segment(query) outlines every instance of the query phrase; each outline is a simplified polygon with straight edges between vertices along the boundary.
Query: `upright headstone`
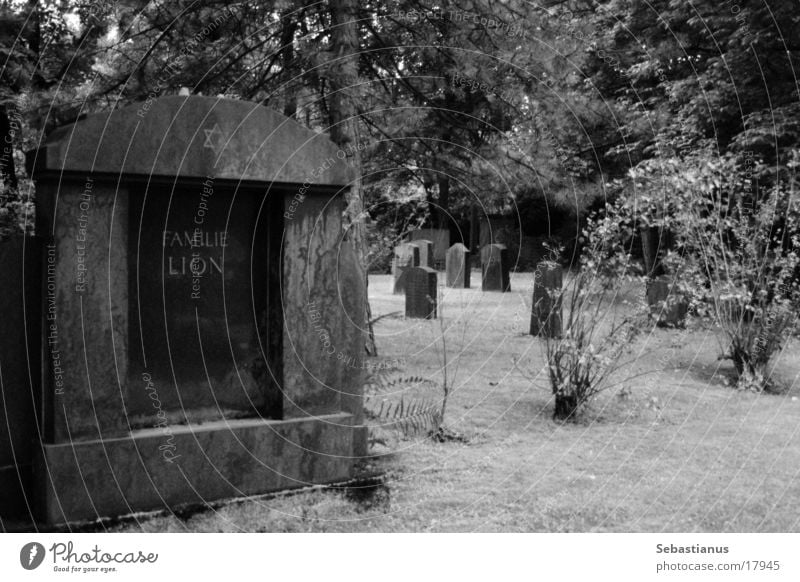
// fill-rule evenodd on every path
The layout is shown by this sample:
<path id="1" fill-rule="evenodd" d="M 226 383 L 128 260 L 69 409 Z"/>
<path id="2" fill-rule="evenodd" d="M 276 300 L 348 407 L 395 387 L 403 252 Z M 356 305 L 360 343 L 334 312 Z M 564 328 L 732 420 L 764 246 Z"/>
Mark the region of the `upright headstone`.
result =
<path id="1" fill-rule="evenodd" d="M 446 258 L 446 282 L 448 287 L 455 288 L 470 288 L 470 268 L 469 251 L 466 246 L 460 243 L 456 243 L 447 251 Z"/>
<path id="2" fill-rule="evenodd" d="M 420 264 L 420 252 L 419 247 L 408 243 L 404 243 L 395 247 L 392 266 L 393 274 L 393 294 L 401 294 L 405 291 L 406 272 L 409 268 L 419 266 Z"/>
<path id="3" fill-rule="evenodd" d="M 562 270 L 561 266 L 550 261 L 543 261 L 538 264 L 534 274 L 533 298 L 530 325 L 530 335 L 554 338 L 561 337 L 562 317 L 561 292 L 562 288 Z"/>
<path id="4" fill-rule="evenodd" d="M 488 244 L 481 249 L 482 291 L 495 291 L 506 292 L 510 291 L 510 282 L 508 253 L 506 247 L 500 244 Z"/>
<path id="5" fill-rule="evenodd" d="M 675 280 L 671 276 L 664 275 L 648 280 L 646 287 L 646 297 L 652 316 L 656 318 L 657 325 L 667 327 L 681 327 L 685 324 L 685 320 L 688 312 L 688 303 L 685 297 L 677 291 Z"/>
<path id="6" fill-rule="evenodd" d="M 435 319 L 437 315 L 437 272 L 429 267 L 413 267 L 407 270 L 405 295 L 406 299 L 406 317 L 415 318 Z"/>
<path id="7" fill-rule="evenodd" d="M 407 243 L 414 246 L 419 249 L 419 266 L 433 268 L 433 244 L 430 240 L 424 239 L 420 239 Z"/>

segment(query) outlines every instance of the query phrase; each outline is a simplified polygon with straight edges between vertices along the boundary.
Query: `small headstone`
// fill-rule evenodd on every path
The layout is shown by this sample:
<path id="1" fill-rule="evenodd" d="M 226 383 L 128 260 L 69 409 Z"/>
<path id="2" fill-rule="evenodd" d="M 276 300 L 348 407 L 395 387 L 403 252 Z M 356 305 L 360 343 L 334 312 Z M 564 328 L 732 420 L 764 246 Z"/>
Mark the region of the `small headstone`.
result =
<path id="1" fill-rule="evenodd" d="M 429 267 L 413 267 L 407 269 L 405 290 L 406 302 L 405 317 L 414 318 L 436 319 L 437 315 L 437 272 Z"/>
<path id="2" fill-rule="evenodd" d="M 557 338 L 561 337 L 562 317 L 561 292 L 562 288 L 562 266 L 549 261 L 543 261 L 538 264 L 534 274 L 533 298 L 530 325 L 530 335 L 552 338 Z"/>
<path id="3" fill-rule="evenodd" d="M 671 276 L 660 276 L 648 281 L 646 289 L 646 298 L 652 314 L 656 319 L 659 326 L 674 327 L 681 327 L 685 324 L 685 320 L 688 312 L 688 301 L 675 289 L 676 284 Z"/>
<path id="4" fill-rule="evenodd" d="M 420 264 L 420 256 L 419 247 L 406 243 L 396 246 L 392 265 L 393 277 L 393 294 L 402 294 L 405 288 L 406 272 L 409 268 L 419 266 Z"/>
<path id="5" fill-rule="evenodd" d="M 484 246 L 481 251 L 482 291 L 497 291 L 506 292 L 510 291 L 509 263 L 507 250 L 504 244 L 489 244 Z"/>
<path id="6" fill-rule="evenodd" d="M 408 244 L 415 246 L 419 249 L 419 266 L 433 268 L 433 244 L 430 240 L 420 239 L 409 243 Z"/>
<path id="7" fill-rule="evenodd" d="M 447 286 L 453 288 L 470 288 L 470 268 L 469 251 L 466 246 L 460 243 L 456 243 L 447 251 L 446 258 L 446 278 Z"/>

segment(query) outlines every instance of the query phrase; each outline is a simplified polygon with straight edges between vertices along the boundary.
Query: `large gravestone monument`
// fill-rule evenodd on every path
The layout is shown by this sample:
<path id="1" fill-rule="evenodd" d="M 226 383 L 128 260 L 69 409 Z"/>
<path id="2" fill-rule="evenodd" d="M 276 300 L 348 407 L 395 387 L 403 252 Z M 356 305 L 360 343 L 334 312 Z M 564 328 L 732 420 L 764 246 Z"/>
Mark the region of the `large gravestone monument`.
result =
<path id="1" fill-rule="evenodd" d="M 406 299 L 405 306 L 405 317 L 414 318 L 435 319 L 437 315 L 437 305 L 438 301 L 437 290 L 437 272 L 429 267 L 413 267 L 408 270 L 405 294 Z"/>
<path id="2" fill-rule="evenodd" d="M 446 258 L 446 283 L 448 287 L 455 288 L 470 288 L 470 260 L 469 251 L 466 246 L 460 243 L 456 243 L 447 251 Z"/>
<path id="3" fill-rule="evenodd" d="M 419 266 L 420 264 L 420 254 L 419 247 L 406 243 L 404 243 L 395 247 L 392 265 L 393 279 L 393 294 L 404 294 L 406 282 L 406 272 L 409 268 Z"/>
<path id="4" fill-rule="evenodd" d="M 481 253 L 482 291 L 497 291 L 506 292 L 510 291 L 510 268 L 507 249 L 504 245 L 498 244 L 490 244 L 483 247 Z"/>
<path id="5" fill-rule="evenodd" d="M 342 480 L 351 476 L 354 458 L 365 451 L 360 375 L 341 362 L 363 353 L 363 278 L 350 246 L 342 245 L 344 194 L 351 177 L 331 141 L 262 106 L 244 101 L 196 97 L 166 97 L 86 118 L 51 133 L 43 147 L 29 154 L 29 165 L 41 202 L 40 225 L 47 235 L 54 259 L 45 274 L 44 300 L 54 311 L 43 330 L 41 443 L 34 471 L 35 505 L 41 519 L 50 522 L 81 520 Z"/>
<path id="6" fill-rule="evenodd" d="M 549 261 L 542 261 L 537 266 L 534 276 L 534 284 L 532 298 L 532 305 L 530 325 L 530 335 L 552 338 L 557 338 L 561 337 L 562 321 L 562 304 L 561 300 L 562 282 L 562 267 L 556 263 Z"/>

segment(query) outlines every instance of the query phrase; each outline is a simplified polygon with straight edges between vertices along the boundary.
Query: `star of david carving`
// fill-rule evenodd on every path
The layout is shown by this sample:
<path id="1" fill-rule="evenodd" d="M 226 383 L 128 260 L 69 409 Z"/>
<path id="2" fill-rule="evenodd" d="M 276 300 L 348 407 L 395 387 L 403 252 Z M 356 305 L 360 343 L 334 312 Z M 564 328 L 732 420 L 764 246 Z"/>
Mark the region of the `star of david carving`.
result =
<path id="1" fill-rule="evenodd" d="M 224 136 L 217 123 L 210 129 L 204 129 L 205 139 L 203 147 L 211 149 L 216 154 L 221 150 L 224 145 Z"/>

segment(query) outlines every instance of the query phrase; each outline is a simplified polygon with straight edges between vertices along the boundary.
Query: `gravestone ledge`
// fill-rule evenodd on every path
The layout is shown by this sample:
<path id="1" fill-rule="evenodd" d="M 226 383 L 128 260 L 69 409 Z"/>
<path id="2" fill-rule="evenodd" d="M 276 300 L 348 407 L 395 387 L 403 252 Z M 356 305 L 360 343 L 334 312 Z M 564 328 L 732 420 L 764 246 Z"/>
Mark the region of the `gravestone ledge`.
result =
<path id="1" fill-rule="evenodd" d="M 51 132 L 41 147 L 27 153 L 28 172 L 35 178 L 46 173 L 73 172 L 117 176 L 155 178 L 161 177 L 205 179 L 210 176 L 218 180 L 251 181 L 319 185 L 348 185 L 352 178 L 352 171 L 346 162 L 344 153 L 323 133 L 316 133 L 260 104 L 232 99 L 200 96 L 165 96 L 148 103 L 137 103 L 106 113 L 93 114 Z"/>

